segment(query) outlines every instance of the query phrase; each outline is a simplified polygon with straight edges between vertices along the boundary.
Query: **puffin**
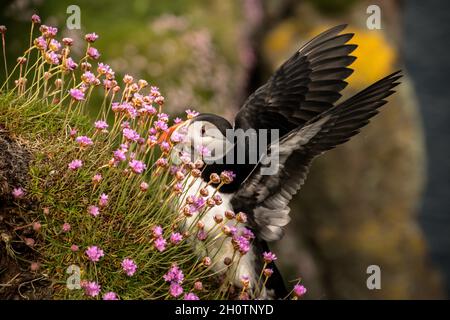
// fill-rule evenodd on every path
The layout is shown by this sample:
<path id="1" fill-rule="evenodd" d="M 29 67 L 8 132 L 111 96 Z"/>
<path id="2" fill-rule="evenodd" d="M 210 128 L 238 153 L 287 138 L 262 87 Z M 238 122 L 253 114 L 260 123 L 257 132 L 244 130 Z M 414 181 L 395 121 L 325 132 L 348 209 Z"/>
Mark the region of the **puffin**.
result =
<path id="1" fill-rule="evenodd" d="M 309 168 L 316 157 L 344 143 L 359 132 L 376 115 L 400 82 L 401 71 L 395 72 L 381 79 L 360 92 L 341 102 L 341 92 L 347 85 L 346 79 L 354 71 L 348 67 L 357 59 L 351 55 L 358 45 L 347 43 L 353 38 L 354 33 L 342 33 L 347 25 L 339 25 L 323 32 L 305 44 L 277 69 L 267 82 L 250 95 L 236 115 L 233 124 L 217 114 L 203 113 L 169 128 L 166 139 L 176 133 L 184 135 L 184 139 L 173 147 L 172 153 L 176 156 L 186 155 L 195 159 L 202 158 L 205 164 L 199 178 L 184 182 L 187 187 L 186 196 L 196 197 L 202 189 L 205 194 L 216 194 L 220 196 L 220 204 L 211 208 L 200 218 L 194 215 L 186 219 L 182 227 L 184 231 L 191 230 L 200 222 L 205 230 L 217 230 L 209 237 L 217 237 L 223 231 L 214 227 L 217 223 L 217 218 L 227 213 L 246 213 L 240 221 L 253 235 L 249 251 L 239 259 L 239 263 L 228 278 L 229 284 L 241 289 L 245 284 L 256 299 L 283 299 L 288 293 L 283 278 L 273 261 L 264 261 L 263 254 L 269 251 L 269 243 L 283 238 L 283 230 L 290 220 L 289 202 L 305 182 Z M 212 258 L 211 268 L 217 275 L 228 271 L 234 249 L 231 239 L 224 241 L 217 241 L 205 249 L 200 240 L 193 243 L 199 258 L 207 256 Z M 217 190 L 218 181 L 211 183 L 211 174 L 225 172 L 232 174 L 232 179 Z M 271 268 L 273 272 L 262 289 L 257 287 L 263 266 Z M 234 225 L 235 221 L 229 220 L 229 226 Z"/>

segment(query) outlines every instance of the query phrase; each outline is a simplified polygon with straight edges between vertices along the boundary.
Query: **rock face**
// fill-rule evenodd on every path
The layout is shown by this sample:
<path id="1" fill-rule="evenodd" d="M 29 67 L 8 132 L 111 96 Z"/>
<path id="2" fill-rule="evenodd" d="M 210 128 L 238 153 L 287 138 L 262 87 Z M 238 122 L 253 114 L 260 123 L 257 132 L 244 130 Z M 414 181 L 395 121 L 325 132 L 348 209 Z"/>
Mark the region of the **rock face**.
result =
<path id="1" fill-rule="evenodd" d="M 28 166 L 31 156 L 26 147 L 8 134 L 0 125 L 0 285 L 0 299 L 47 299 L 51 297 L 50 284 L 45 277 L 30 271 L 30 264 L 25 261 L 38 261 L 36 252 L 22 241 L 26 238 L 36 236 L 30 225 L 32 219 L 29 213 L 32 208 L 31 203 L 25 203 L 19 208 L 13 205 L 11 193 L 13 188 L 22 186 L 26 183 L 28 175 Z M 15 258 L 20 255 L 20 259 Z"/>

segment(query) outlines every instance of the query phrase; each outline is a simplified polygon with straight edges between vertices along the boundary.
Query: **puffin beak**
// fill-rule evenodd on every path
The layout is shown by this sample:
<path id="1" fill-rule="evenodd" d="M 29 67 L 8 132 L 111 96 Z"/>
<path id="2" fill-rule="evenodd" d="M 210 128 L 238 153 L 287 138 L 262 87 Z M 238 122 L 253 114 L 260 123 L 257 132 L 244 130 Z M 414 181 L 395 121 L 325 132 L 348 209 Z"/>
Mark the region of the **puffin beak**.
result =
<path id="1" fill-rule="evenodd" d="M 181 122 L 170 127 L 169 127 L 167 131 L 161 133 L 160 137 L 158 139 L 158 144 L 162 143 L 164 141 L 169 143 L 172 144 L 170 140 L 171 136 L 173 133 L 173 132 L 186 123 L 186 121 L 183 121 Z"/>

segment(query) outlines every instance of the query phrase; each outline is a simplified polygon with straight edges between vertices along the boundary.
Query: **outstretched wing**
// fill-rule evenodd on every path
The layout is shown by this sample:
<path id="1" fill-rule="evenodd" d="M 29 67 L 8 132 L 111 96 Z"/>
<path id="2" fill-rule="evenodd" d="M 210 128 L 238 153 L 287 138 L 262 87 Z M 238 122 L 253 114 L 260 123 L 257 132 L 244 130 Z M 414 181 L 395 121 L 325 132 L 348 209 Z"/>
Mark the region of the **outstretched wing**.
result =
<path id="1" fill-rule="evenodd" d="M 276 71 L 266 84 L 257 89 L 247 100 L 236 116 L 235 121 L 235 128 L 248 129 L 279 129 L 282 136 L 295 128 L 301 126 L 319 114 L 332 107 L 335 102 L 341 97 L 340 91 L 348 84 L 343 80 L 353 73 L 353 69 L 347 68 L 356 58 L 349 55 L 358 46 L 346 44 L 352 37 L 354 33 L 338 34 L 345 29 L 346 25 L 340 25 L 326 31 L 314 38 L 300 49 Z"/>
<path id="2" fill-rule="evenodd" d="M 396 86 L 401 75 L 397 72 L 379 81 L 347 100 L 321 114 L 308 122 L 302 127 L 293 130 L 286 135 L 277 143 L 270 145 L 267 156 L 278 160 L 277 167 L 274 174 L 265 176 L 263 170 L 268 170 L 262 160 L 233 197 L 232 201 L 233 209 L 248 212 L 250 224 L 262 239 L 269 241 L 277 240 L 281 238 L 283 234 L 282 228 L 290 221 L 288 204 L 294 194 L 298 191 L 305 181 L 310 164 L 315 157 L 332 148 L 347 141 L 369 122 L 369 119 L 378 113 L 378 108 L 385 104 L 387 97 L 394 93 L 392 89 Z"/>

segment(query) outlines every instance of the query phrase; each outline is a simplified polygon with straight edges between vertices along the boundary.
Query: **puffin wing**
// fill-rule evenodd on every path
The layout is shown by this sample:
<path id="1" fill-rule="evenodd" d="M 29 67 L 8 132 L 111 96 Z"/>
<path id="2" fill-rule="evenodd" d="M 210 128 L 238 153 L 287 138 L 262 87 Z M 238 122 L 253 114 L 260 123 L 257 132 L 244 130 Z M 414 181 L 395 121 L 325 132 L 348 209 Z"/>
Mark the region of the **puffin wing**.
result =
<path id="1" fill-rule="evenodd" d="M 261 238 L 267 241 L 279 240 L 283 234 L 282 228 L 290 221 L 288 204 L 303 184 L 306 178 L 310 164 L 315 157 L 347 141 L 369 122 L 369 119 L 378 113 L 378 109 L 388 101 L 384 100 L 393 93 L 393 88 L 400 83 L 395 82 L 402 76 L 397 72 L 384 78 L 340 104 L 326 111 L 308 122 L 302 127 L 297 128 L 288 133 L 276 143 L 270 145 L 267 152 L 230 201 L 236 211 L 245 211 L 248 215 L 250 225 Z M 267 158 L 278 159 L 273 174 L 267 174 L 268 166 Z"/>
<path id="2" fill-rule="evenodd" d="M 345 44 L 353 37 L 353 33 L 338 34 L 345 29 L 346 25 L 340 25 L 325 31 L 307 43 L 301 48 L 277 70 L 268 82 L 255 91 L 247 100 L 236 116 L 235 121 L 235 128 L 248 129 L 279 129 L 281 136 L 302 125 L 319 114 L 332 107 L 335 102 L 341 97 L 340 91 L 348 84 L 343 80 L 353 73 L 353 69 L 347 68 L 356 58 L 349 55 L 358 46 Z"/>

